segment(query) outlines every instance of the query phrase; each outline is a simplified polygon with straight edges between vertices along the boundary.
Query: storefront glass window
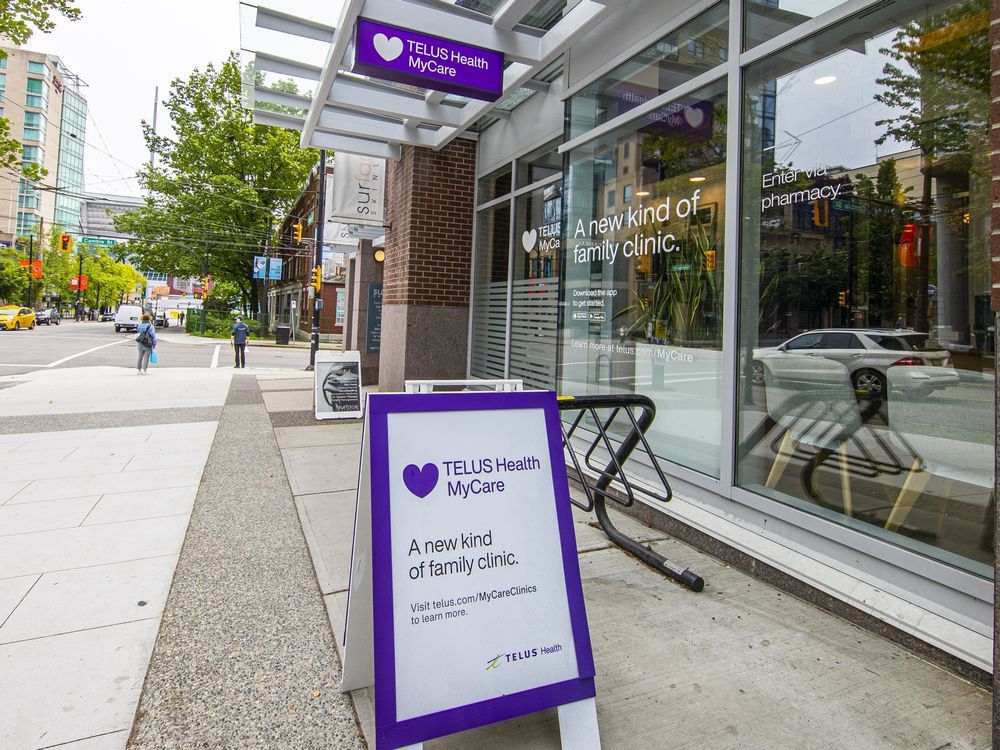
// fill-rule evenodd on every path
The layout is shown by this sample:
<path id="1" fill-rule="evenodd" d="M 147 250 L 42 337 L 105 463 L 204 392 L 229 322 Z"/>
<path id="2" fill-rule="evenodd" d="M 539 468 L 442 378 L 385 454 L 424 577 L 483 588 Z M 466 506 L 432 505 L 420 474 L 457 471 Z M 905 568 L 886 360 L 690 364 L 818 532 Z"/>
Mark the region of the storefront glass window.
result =
<path id="1" fill-rule="evenodd" d="M 833 8 L 844 3 L 846 0 L 744 0 L 745 4 L 744 49 L 749 49 Z"/>
<path id="2" fill-rule="evenodd" d="M 986 576 L 992 572 L 995 332 L 990 305 L 990 167 L 989 163 L 990 89 L 989 5 L 986 0 L 937 5 L 906 20 L 895 5 L 871 12 L 759 63 L 746 71 L 743 160 L 738 484 L 756 492 Z"/>
<path id="3" fill-rule="evenodd" d="M 515 245 L 511 294 L 510 377 L 523 379 L 526 388 L 552 389 L 555 385 L 555 353 L 557 341 L 559 260 L 561 256 L 561 184 L 552 184 L 517 197 L 515 212 Z"/>
<path id="4" fill-rule="evenodd" d="M 478 212 L 477 221 L 475 266 L 473 276 L 472 345 L 470 365 L 470 376 L 491 379 L 506 378 L 507 299 L 510 252 L 510 202 L 506 202 Z M 508 179 L 511 172 L 508 166 Z"/>
<path id="5" fill-rule="evenodd" d="M 549 144 L 517 160 L 518 164 L 517 184 L 519 188 L 562 173 L 562 157 L 558 152 L 559 142 Z"/>
<path id="6" fill-rule="evenodd" d="M 722 80 L 571 151 L 566 189 L 559 391 L 570 395 L 638 392 L 651 397 L 664 417 L 657 419 L 650 434 L 651 445 L 663 457 L 713 477 L 719 477 L 721 434 L 721 340 L 725 203 L 726 85 Z M 614 196 L 629 196 L 620 203 Z"/>
<path id="7" fill-rule="evenodd" d="M 506 165 L 479 179 L 478 186 L 477 202 L 481 205 L 511 192 L 512 186 L 512 166 L 509 164 Z"/>
<path id="8" fill-rule="evenodd" d="M 728 58 L 728 2 L 723 2 L 668 34 L 651 46 L 571 97 L 567 111 L 569 138 L 575 137 L 605 122 L 633 109 L 681 84 L 719 65 Z"/>

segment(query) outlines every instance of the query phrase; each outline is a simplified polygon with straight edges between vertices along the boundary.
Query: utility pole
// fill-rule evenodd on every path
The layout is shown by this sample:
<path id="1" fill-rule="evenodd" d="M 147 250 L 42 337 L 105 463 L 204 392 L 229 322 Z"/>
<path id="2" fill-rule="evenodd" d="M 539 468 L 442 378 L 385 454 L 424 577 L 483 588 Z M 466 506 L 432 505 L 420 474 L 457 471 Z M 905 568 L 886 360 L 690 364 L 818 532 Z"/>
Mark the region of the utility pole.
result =
<path id="1" fill-rule="evenodd" d="M 32 284 L 34 270 L 33 265 L 33 233 L 29 235 L 29 254 L 28 277 L 27 298 L 26 307 L 31 308 L 33 282 Z"/>
<path id="2" fill-rule="evenodd" d="M 158 85 L 154 89 L 154 104 L 152 122 L 152 131 L 154 136 L 156 135 L 157 125 L 158 97 Z M 155 165 L 155 151 L 150 147 L 150 169 L 152 170 Z"/>
<path id="3" fill-rule="evenodd" d="M 202 284 L 203 288 L 202 295 L 202 302 L 200 314 L 199 331 L 202 335 L 206 333 L 206 317 L 207 313 L 206 308 L 206 300 L 208 293 L 208 251 L 209 253 L 207 231 L 204 238 L 205 244 L 205 253 L 201 263 L 202 271 Z"/>
<path id="4" fill-rule="evenodd" d="M 320 149 L 320 157 L 317 212 L 317 226 L 315 238 L 314 267 L 322 267 L 325 222 L 326 160 L 326 149 Z M 322 285 L 320 283 L 313 300 L 312 321 L 310 345 L 310 361 L 307 370 L 314 370 L 316 354 L 319 348 L 320 316 L 322 308 L 322 300 L 321 293 Z"/>
<path id="5" fill-rule="evenodd" d="M 82 302 L 81 298 L 83 282 L 82 277 L 82 271 L 84 255 L 82 249 L 84 245 L 78 245 L 78 264 L 77 287 L 77 294 L 75 320 L 79 321 L 82 320 Z"/>

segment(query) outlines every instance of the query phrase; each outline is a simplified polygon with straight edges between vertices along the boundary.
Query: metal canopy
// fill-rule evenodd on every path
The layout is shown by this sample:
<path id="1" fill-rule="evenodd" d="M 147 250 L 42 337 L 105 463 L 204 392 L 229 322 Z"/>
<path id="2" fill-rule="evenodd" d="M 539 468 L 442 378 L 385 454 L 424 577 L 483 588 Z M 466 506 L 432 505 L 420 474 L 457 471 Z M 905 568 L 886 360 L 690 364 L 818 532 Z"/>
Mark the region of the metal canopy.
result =
<path id="1" fill-rule="evenodd" d="M 398 160 L 401 143 L 440 149 L 459 136 L 476 137 L 470 129 L 485 116 L 496 118 L 509 117 L 509 110 L 535 92 L 547 89 L 547 82 L 535 78 L 561 56 L 568 46 L 604 19 L 621 0 L 383 0 L 345 0 L 338 19 L 331 25 L 247 2 L 241 6 L 244 59 L 244 100 L 254 110 L 254 122 L 301 130 L 301 146 L 330 149 Z M 352 74 L 354 26 L 360 17 L 503 52 L 505 59 L 502 94 L 499 102 L 485 102 Z M 308 94 L 294 93 L 295 89 L 311 89 Z M 267 35 L 268 42 L 256 40 Z"/>

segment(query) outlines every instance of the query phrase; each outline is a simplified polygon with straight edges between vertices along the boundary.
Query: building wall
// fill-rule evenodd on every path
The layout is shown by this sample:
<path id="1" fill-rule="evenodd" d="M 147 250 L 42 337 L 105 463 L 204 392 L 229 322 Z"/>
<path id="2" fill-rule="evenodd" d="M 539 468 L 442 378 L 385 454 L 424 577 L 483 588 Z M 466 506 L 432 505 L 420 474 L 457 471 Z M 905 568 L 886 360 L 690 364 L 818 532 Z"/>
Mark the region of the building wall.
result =
<path id="1" fill-rule="evenodd" d="M 406 379 L 450 379 L 464 377 L 466 371 L 472 236 L 472 221 L 475 184 L 476 143 L 466 139 L 457 139 L 439 152 L 404 145 L 400 162 L 390 162 L 387 183 L 387 218 L 391 228 L 386 235 L 384 271 L 382 336 L 379 375 L 380 390 L 401 390 Z"/>
<path id="2" fill-rule="evenodd" d="M 1 114 L 10 121 L 10 136 L 28 146 L 38 146 L 44 152 L 40 163 L 48 172 L 46 184 L 58 185 L 61 141 L 71 136 L 63 121 L 63 101 L 68 96 L 72 96 L 86 115 L 86 102 L 81 93 L 77 79 L 63 68 L 61 60 L 53 55 L 29 51 L 18 48 L 2 47 L 7 54 L 6 68 L 0 70 L 6 76 Z M 0 176 L 0 240 L 11 241 L 17 232 L 18 196 L 24 189 L 19 177 L 8 173 Z M 19 209 L 23 213 L 35 217 L 34 232 L 47 231 L 56 220 L 56 194 L 51 191 L 32 190 L 31 197 L 22 197 L 22 203 L 31 203 Z M 26 85 L 29 79 L 44 79 L 47 98 L 43 107 L 28 106 Z M 40 113 L 45 124 L 45 135 L 42 141 L 24 138 L 26 113 Z M 79 225 L 79 202 L 71 196 L 63 196 L 62 203 L 64 220 L 71 212 L 78 217 L 75 222 Z M 82 165 L 79 177 L 69 174 L 64 166 L 64 186 L 78 191 L 82 186 Z M 75 121 L 73 129 L 80 145 L 72 149 L 81 151 L 86 132 Z M 42 63 L 46 70 L 45 75 L 28 71 L 28 63 Z M 78 231 L 80 226 L 73 226 L 73 230 Z"/>

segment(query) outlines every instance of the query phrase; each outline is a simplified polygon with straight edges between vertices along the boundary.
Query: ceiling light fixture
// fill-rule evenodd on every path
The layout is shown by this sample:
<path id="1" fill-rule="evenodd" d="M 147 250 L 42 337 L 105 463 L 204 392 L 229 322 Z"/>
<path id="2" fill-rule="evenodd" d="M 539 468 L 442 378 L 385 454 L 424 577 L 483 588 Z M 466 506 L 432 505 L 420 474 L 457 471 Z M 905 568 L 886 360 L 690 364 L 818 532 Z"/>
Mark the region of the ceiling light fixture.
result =
<path id="1" fill-rule="evenodd" d="M 822 76 L 814 80 L 814 84 L 821 86 L 830 84 L 836 81 L 838 77 L 831 75 Z"/>
<path id="2" fill-rule="evenodd" d="M 696 176 L 689 178 L 689 181 L 692 182 L 698 183 L 706 181 L 707 178 L 703 176 Z"/>

